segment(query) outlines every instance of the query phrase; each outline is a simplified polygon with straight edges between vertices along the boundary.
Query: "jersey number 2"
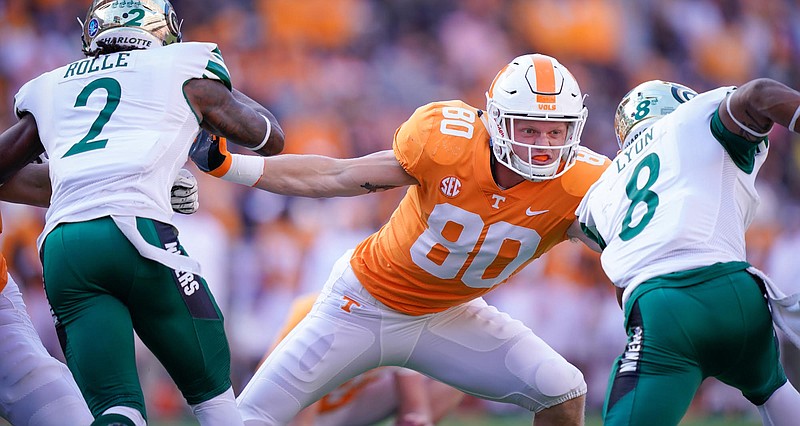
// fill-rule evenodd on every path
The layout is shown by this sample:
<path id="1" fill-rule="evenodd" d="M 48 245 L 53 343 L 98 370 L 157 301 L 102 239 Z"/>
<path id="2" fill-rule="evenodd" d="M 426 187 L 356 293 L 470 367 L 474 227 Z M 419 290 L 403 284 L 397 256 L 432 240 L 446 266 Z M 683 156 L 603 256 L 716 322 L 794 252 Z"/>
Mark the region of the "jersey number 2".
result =
<path id="1" fill-rule="evenodd" d="M 106 104 L 91 126 L 88 133 L 81 140 L 75 144 L 64 154 L 63 158 L 89 151 L 105 148 L 109 139 L 92 140 L 100 134 L 103 128 L 108 122 L 119 104 L 122 90 L 119 82 L 111 78 L 101 78 L 90 83 L 81 91 L 76 100 L 74 107 L 86 107 L 91 94 L 100 89 L 106 90 Z"/>

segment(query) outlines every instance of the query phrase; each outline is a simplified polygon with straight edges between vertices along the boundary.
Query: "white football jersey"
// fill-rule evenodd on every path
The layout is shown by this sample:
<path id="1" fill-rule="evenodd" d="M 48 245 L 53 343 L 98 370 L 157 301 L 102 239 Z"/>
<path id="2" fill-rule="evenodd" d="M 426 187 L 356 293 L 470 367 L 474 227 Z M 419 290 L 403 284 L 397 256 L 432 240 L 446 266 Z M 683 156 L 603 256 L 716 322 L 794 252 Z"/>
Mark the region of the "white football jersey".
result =
<path id="1" fill-rule="evenodd" d="M 183 86 L 189 79 L 204 78 L 219 80 L 231 89 L 229 73 L 215 44 L 186 42 L 145 50 L 136 50 L 83 59 L 44 74 L 24 85 L 14 99 L 18 114 L 28 111 L 36 118 L 39 135 L 48 155 L 53 191 L 41 239 L 59 223 L 83 221 L 110 215 L 144 217 L 169 223 L 173 214 L 170 204 L 170 188 L 179 170 L 186 162 L 191 144 L 199 131 L 198 117 L 192 110 L 183 92 Z"/>
<path id="2" fill-rule="evenodd" d="M 658 121 L 633 143 L 620 153 L 583 199 L 576 212 L 585 232 L 603 247 L 601 262 L 606 273 L 617 287 L 626 288 L 625 296 L 629 295 L 635 286 L 648 279 L 665 274 L 706 266 L 719 262 L 745 261 L 745 231 L 753 219 L 759 200 L 754 184 L 756 176 L 767 155 L 767 141 L 755 145 L 724 129 L 717 114 L 719 103 L 736 88 L 724 87 L 698 95 Z"/>

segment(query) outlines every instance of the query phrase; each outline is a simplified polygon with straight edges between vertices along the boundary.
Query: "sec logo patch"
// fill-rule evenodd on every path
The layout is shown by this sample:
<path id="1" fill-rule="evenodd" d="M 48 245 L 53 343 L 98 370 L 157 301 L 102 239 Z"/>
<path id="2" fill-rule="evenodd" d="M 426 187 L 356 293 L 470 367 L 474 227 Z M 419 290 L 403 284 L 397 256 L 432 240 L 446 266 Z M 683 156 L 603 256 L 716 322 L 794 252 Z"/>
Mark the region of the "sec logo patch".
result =
<path id="1" fill-rule="evenodd" d="M 446 197 L 450 198 L 454 198 L 460 193 L 460 189 L 462 184 L 458 178 L 454 176 L 450 176 L 443 178 L 440 184 L 440 190 Z"/>

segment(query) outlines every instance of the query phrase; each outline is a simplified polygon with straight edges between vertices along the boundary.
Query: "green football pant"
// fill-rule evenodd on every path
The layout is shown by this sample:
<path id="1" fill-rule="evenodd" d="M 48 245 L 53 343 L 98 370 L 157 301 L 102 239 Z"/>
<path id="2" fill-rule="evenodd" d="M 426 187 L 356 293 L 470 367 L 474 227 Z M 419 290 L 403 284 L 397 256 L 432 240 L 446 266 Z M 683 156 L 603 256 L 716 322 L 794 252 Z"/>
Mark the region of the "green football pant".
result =
<path id="1" fill-rule="evenodd" d="M 189 404 L 198 404 L 221 394 L 230 387 L 230 353 L 223 326 L 223 318 L 204 280 L 190 273 L 179 272 L 154 261 L 142 257 L 109 217 L 84 222 L 60 224 L 46 238 L 42 250 L 46 294 L 54 314 L 59 338 L 67 362 L 95 418 L 111 406 L 128 406 L 146 413 L 135 361 L 134 331 L 164 366 Z M 137 218 L 137 228 L 147 242 L 158 247 L 177 249 L 186 256 L 177 239 L 177 231 L 172 226 L 147 219 Z"/>
<path id="2" fill-rule="evenodd" d="M 756 405 L 761 405 L 787 380 L 779 361 L 778 342 L 774 332 L 768 305 L 755 278 L 744 270 L 720 276 L 688 287 L 660 287 L 645 292 L 627 303 L 633 303 L 626 319 L 628 340 L 625 352 L 614 362 L 604 409 L 605 426 L 624 425 L 677 425 L 687 410 L 701 382 L 708 377 L 713 377 L 740 390 L 746 398 Z"/>

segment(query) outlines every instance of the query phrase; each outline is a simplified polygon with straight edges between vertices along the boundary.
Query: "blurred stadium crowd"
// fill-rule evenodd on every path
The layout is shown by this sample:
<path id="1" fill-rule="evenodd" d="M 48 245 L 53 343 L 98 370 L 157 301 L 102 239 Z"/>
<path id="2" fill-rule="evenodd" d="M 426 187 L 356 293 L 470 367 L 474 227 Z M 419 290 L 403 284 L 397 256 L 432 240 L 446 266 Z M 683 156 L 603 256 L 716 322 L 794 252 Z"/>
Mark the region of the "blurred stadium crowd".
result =
<path id="1" fill-rule="evenodd" d="M 184 40 L 218 42 L 236 87 L 271 109 L 285 128 L 287 153 L 312 153 L 340 157 L 362 155 L 390 147 L 394 130 L 419 106 L 434 100 L 461 99 L 476 107 L 485 107 L 484 92 L 498 70 L 518 54 L 537 52 L 555 56 L 573 72 L 587 97 L 589 116 L 582 144 L 613 158 L 618 149 L 613 130 L 614 108 L 628 89 L 643 81 L 656 78 L 681 82 L 699 91 L 768 76 L 800 89 L 800 5 L 791 0 L 171 0 L 184 24 Z M 201 182 L 200 212 L 177 220 L 185 248 L 203 263 L 205 274 L 225 315 L 233 353 L 234 389 L 240 390 L 273 340 L 293 298 L 321 287 L 335 258 L 383 224 L 404 190 L 347 199 L 313 200 L 277 196 L 209 178 L 190 166 Z M 622 316 L 595 256 L 577 244 L 564 243 L 486 298 L 523 322 L 584 371 L 589 385 L 589 410 L 598 410 L 602 402 L 611 361 L 625 347 Z M 22 84 L 43 72 L 80 58 L 80 28 L 74 17 L 83 18 L 88 1 L 62 0 L 0 0 L 0 127 L 14 123 L 13 96 Z M 781 281 L 800 277 L 800 137 L 776 126 L 770 135 L 772 154 L 760 176 L 762 207 L 748 235 L 749 261 Z M 47 347 L 61 358 L 41 284 L 41 269 L 34 242 L 42 226 L 43 209 L 3 204 L 2 248 Z M 152 418 L 184 415 L 180 395 L 143 348 L 140 369 Z M 696 411 L 736 415 L 751 410 L 742 397 L 716 383 L 707 383 L 696 402 Z M 791 349 L 785 347 L 786 367 L 793 379 L 800 363 Z M 503 407 L 474 402 L 476 410 L 503 411 Z"/>

